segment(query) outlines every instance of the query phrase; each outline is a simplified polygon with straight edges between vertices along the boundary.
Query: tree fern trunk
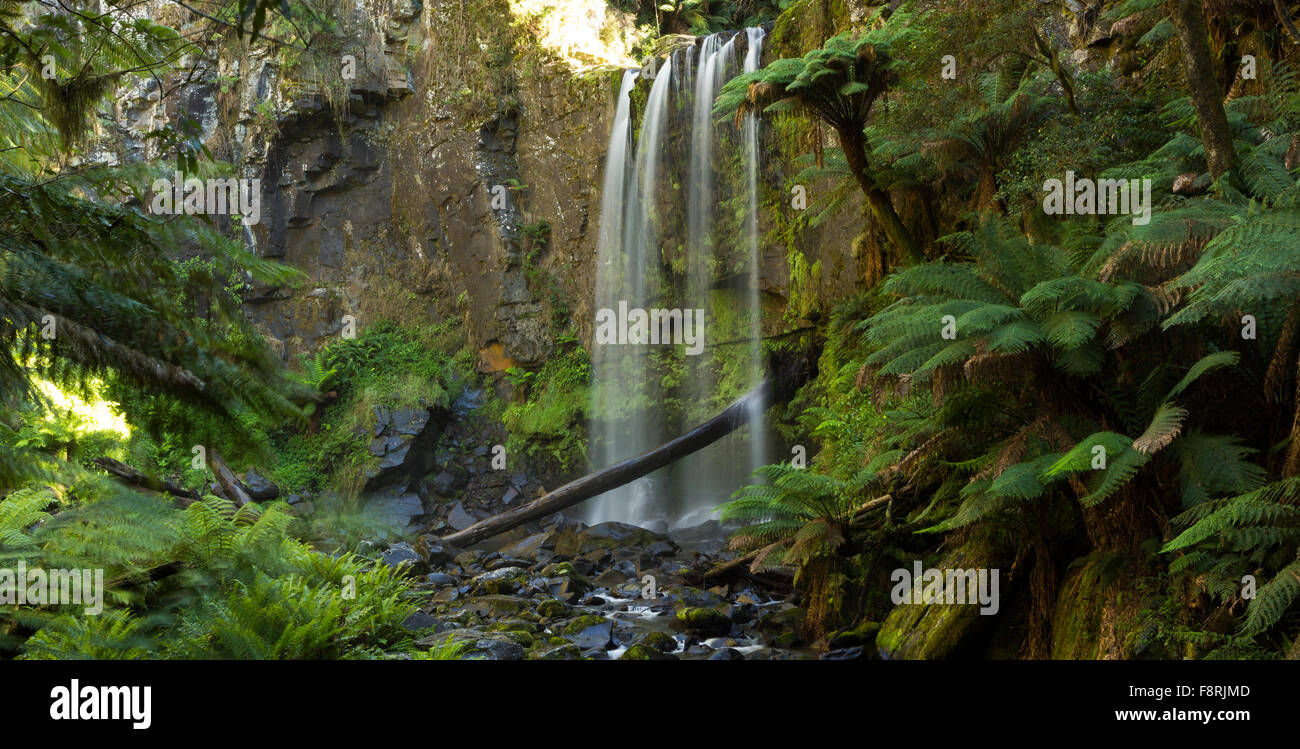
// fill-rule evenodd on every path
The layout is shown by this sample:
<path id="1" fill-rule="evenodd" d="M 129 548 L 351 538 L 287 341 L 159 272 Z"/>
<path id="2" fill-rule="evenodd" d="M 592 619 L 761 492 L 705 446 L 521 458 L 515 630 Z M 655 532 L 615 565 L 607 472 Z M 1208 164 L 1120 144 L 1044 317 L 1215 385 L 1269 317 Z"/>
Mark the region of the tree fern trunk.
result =
<path id="1" fill-rule="evenodd" d="M 1183 54 L 1188 88 L 1200 127 L 1210 174 L 1216 180 L 1236 166 L 1237 157 L 1220 93 L 1221 89 L 1216 77 L 1201 0 L 1175 0 L 1171 4 L 1171 20 L 1176 29 Z"/>
<path id="2" fill-rule="evenodd" d="M 871 177 L 866 157 L 866 142 L 858 127 L 854 125 L 837 130 L 849 167 L 865 196 L 870 209 L 891 243 L 908 264 L 917 264 L 924 260 L 917 244 L 898 215 L 887 193 L 876 186 Z"/>

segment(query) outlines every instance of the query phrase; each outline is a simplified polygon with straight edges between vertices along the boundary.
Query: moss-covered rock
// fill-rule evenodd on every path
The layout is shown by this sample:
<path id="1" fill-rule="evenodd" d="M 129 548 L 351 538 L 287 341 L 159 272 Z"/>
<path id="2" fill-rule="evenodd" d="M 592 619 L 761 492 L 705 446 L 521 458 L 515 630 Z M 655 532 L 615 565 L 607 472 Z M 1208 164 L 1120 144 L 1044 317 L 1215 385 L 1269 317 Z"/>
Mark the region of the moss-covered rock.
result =
<path id="1" fill-rule="evenodd" d="M 630 647 L 620 656 L 619 660 L 680 660 L 675 656 L 661 651 L 650 646 L 638 644 Z"/>
<path id="2" fill-rule="evenodd" d="M 757 629 L 770 637 L 775 637 L 785 632 L 797 632 L 802 626 L 806 612 L 804 608 L 795 607 L 762 615 L 757 621 L 755 625 Z"/>
<path id="3" fill-rule="evenodd" d="M 590 627 L 602 624 L 607 621 L 605 617 L 597 614 L 588 614 L 576 617 L 564 623 L 557 631 L 562 634 L 573 635 L 579 634 Z"/>
<path id="4" fill-rule="evenodd" d="M 962 648 L 977 644 L 980 636 L 995 624 L 995 615 L 981 615 L 981 606 L 976 602 L 962 604 L 946 603 L 905 603 L 896 606 L 881 624 L 875 643 L 882 657 L 889 659 L 943 659 L 959 654 Z M 1007 594 L 1003 571 L 1009 568 L 1014 546 L 1007 536 L 991 532 L 973 534 L 965 544 L 944 556 L 933 567 L 942 570 L 961 570 L 976 569 L 998 570 L 999 579 L 998 598 L 1003 600 Z"/>
<path id="5" fill-rule="evenodd" d="M 826 642 L 828 649 L 838 649 L 855 646 L 869 646 L 874 644 L 881 627 L 879 622 L 865 622 L 852 629 L 833 632 L 826 636 Z"/>
<path id="6" fill-rule="evenodd" d="M 1133 649 L 1144 625 L 1140 613 L 1142 598 L 1130 560 L 1123 555 L 1109 552 L 1098 552 L 1076 561 L 1060 584 L 1052 624 L 1051 658 L 1056 659 L 1087 660 L 1104 659 L 1127 659 L 1133 657 Z"/>
<path id="7" fill-rule="evenodd" d="M 731 621 L 726 615 L 714 608 L 700 607 L 684 607 L 677 610 L 674 619 L 673 626 L 692 634 L 703 636 L 720 636 L 725 635 L 731 630 Z"/>
<path id="8" fill-rule="evenodd" d="M 658 631 L 652 631 L 641 637 L 637 644 L 652 648 L 665 653 L 673 653 L 677 648 L 677 640 L 667 633 Z"/>
<path id="9" fill-rule="evenodd" d="M 566 642 L 556 647 L 550 647 L 541 651 L 536 655 L 536 659 L 545 660 L 579 660 L 582 658 L 580 649 L 573 643 Z"/>
<path id="10" fill-rule="evenodd" d="M 556 599 L 547 599 L 539 603 L 536 609 L 537 615 L 549 619 L 553 619 L 562 617 L 569 613 L 570 609 L 568 605 L 561 601 Z"/>
<path id="11" fill-rule="evenodd" d="M 537 629 L 536 625 L 525 620 L 519 619 L 508 619 L 500 621 L 494 623 L 488 627 L 489 631 L 535 633 Z"/>

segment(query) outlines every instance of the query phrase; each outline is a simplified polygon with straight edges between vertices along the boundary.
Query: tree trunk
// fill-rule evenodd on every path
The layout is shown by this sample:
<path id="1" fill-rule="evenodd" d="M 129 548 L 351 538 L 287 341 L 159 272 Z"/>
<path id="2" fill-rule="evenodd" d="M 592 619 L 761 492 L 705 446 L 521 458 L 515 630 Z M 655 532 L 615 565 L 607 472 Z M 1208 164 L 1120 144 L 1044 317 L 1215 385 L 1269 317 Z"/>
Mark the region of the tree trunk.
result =
<path id="1" fill-rule="evenodd" d="M 443 542 L 456 546 L 467 546 L 569 507 L 635 480 L 709 445 L 748 422 L 751 405 L 756 401 L 768 405 L 789 400 L 802 385 L 814 376 L 813 359 L 804 357 L 789 362 L 710 420 L 669 442 L 634 458 L 630 458 L 566 484 L 523 506 L 483 520 L 465 529 L 443 537 Z"/>
<path id="2" fill-rule="evenodd" d="M 226 497 L 236 505 L 241 507 L 251 502 L 251 498 L 244 489 L 233 472 L 215 449 L 209 447 L 207 454 L 209 467 Z"/>
<path id="3" fill-rule="evenodd" d="M 105 457 L 99 457 L 92 460 L 93 464 L 133 485 L 142 487 L 155 492 L 171 494 L 177 498 L 177 502 L 183 507 L 193 503 L 199 499 L 199 495 L 195 492 L 185 489 L 170 482 L 147 475 L 121 462 Z"/>
<path id="4" fill-rule="evenodd" d="M 1237 156 L 1223 105 L 1220 86 L 1215 73 L 1201 0 L 1175 0 L 1171 4 L 1171 20 L 1175 27 L 1182 49 L 1188 88 L 1200 128 L 1210 175 L 1216 180 L 1236 166 Z"/>
<path id="5" fill-rule="evenodd" d="M 864 194 L 870 209 L 891 243 L 909 265 L 923 262 L 924 258 L 916 242 L 896 212 L 887 193 L 876 186 L 871 177 L 870 170 L 866 157 L 866 140 L 856 125 L 837 129 L 849 168 Z"/>

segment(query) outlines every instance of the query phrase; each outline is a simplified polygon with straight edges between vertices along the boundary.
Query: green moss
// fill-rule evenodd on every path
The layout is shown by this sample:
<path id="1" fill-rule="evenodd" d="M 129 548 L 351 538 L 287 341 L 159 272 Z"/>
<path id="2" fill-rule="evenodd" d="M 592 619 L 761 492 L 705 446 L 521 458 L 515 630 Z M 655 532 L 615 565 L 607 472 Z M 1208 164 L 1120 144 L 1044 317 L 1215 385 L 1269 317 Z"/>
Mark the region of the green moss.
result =
<path id="1" fill-rule="evenodd" d="M 643 661 L 656 660 L 676 660 L 676 657 L 646 645 L 637 644 L 630 647 L 620 656 L 619 660 L 639 660 Z"/>
<path id="2" fill-rule="evenodd" d="M 856 646 L 870 646 L 874 644 L 881 627 L 879 622 L 865 622 L 854 628 L 831 633 L 826 638 L 828 648 L 835 649 Z"/>
<path id="3" fill-rule="evenodd" d="M 337 391 L 338 401 L 322 406 L 313 426 L 305 430 L 284 431 L 277 435 L 278 459 L 268 470 L 269 477 L 287 491 L 317 491 L 329 488 L 350 495 L 359 490 L 368 470 L 379 461 L 368 453 L 377 407 L 390 409 L 448 407 L 459 391 L 460 382 L 473 374 L 465 357 L 451 354 L 461 340 L 460 321 L 453 318 L 436 325 L 414 328 L 383 320 L 361 330 L 355 339 L 339 340 L 326 346 L 314 357 L 302 358 L 303 377 L 324 390 Z"/>
<path id="4" fill-rule="evenodd" d="M 961 649 L 976 641 L 979 635 L 994 623 L 994 617 L 981 615 L 979 604 L 914 603 L 897 605 L 883 621 L 875 640 L 877 647 L 890 659 L 942 659 L 951 657 Z M 933 565 L 939 569 L 977 569 L 1000 570 L 999 587 L 999 600 L 1006 601 L 1009 587 L 1005 572 L 1010 566 L 1011 556 L 1009 540 L 1006 535 L 990 529 L 967 538 L 965 544 L 948 553 Z"/>
<path id="5" fill-rule="evenodd" d="M 560 638 L 552 638 L 550 645 L 558 645 L 558 647 L 552 647 L 537 655 L 537 659 L 548 660 L 576 660 L 581 659 L 581 652 L 577 646 Z M 555 643 L 557 639 L 560 643 Z"/>
<path id="6" fill-rule="evenodd" d="M 607 621 L 605 617 L 595 614 L 587 614 L 575 618 L 565 623 L 559 630 L 560 634 L 576 635 L 593 626 L 600 625 Z"/>
<path id="7" fill-rule="evenodd" d="M 578 345 L 575 339 L 569 338 L 561 343 L 567 347 L 566 351 L 549 359 L 541 369 L 527 379 L 522 400 L 506 407 L 502 419 L 509 432 L 507 447 L 508 454 L 553 460 L 564 471 L 585 466 L 585 418 L 589 401 L 590 363 L 587 352 Z"/>
<path id="8" fill-rule="evenodd" d="M 677 642 L 675 638 L 665 632 L 653 631 L 642 637 L 638 645 L 648 647 L 666 653 L 673 653 L 677 648 Z"/>
<path id="9" fill-rule="evenodd" d="M 822 46 L 827 39 L 849 27 L 849 14 L 845 0 L 799 0 L 792 4 L 778 17 L 768 38 L 768 47 L 777 57 L 789 57 L 800 56 L 809 50 Z"/>
<path id="10" fill-rule="evenodd" d="M 547 618 L 557 618 L 563 616 L 568 613 L 569 607 L 564 603 L 556 599 L 547 599 L 538 604 L 536 611 L 540 616 Z"/>
<path id="11" fill-rule="evenodd" d="M 731 628 L 731 623 L 727 616 L 712 608 L 700 607 L 684 607 L 675 612 L 674 625 L 688 632 L 701 635 L 721 636 L 727 634 Z"/>
<path id="12" fill-rule="evenodd" d="M 1052 623 L 1051 657 L 1055 659 L 1093 660 L 1106 656 L 1103 640 L 1109 640 L 1111 649 L 1118 647 L 1130 653 L 1142 628 L 1136 609 L 1136 595 L 1126 595 L 1119 583 L 1126 578 L 1127 562 L 1123 555 L 1111 552 L 1098 552 L 1077 561 L 1060 585 Z"/>

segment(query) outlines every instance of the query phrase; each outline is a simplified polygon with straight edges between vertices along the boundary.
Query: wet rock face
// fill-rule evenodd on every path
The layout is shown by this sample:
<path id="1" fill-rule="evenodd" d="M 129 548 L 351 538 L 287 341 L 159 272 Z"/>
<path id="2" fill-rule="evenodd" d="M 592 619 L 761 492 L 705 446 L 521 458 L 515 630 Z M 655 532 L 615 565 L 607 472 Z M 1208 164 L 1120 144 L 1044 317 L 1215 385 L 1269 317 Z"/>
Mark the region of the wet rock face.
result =
<path id="1" fill-rule="evenodd" d="M 261 220 L 250 231 L 256 253 L 298 267 L 308 278 L 303 286 L 254 288 L 249 299 L 253 317 L 285 359 L 313 350 L 340 331 L 346 314 L 362 325 L 384 317 L 414 324 L 464 316 L 471 344 L 502 365 L 539 365 L 551 354 L 550 301 L 527 277 L 520 228 L 545 222 L 554 230 L 530 262 L 553 277 L 583 336 L 589 336 L 599 185 L 612 102 L 606 75 L 576 75 L 566 63 L 540 55 L 514 59 L 519 34 L 527 32 L 511 23 L 511 6 L 503 0 L 483 0 L 467 13 L 462 0 L 405 0 L 386 8 L 357 9 L 338 21 L 356 65 L 355 79 L 309 82 L 261 46 L 214 60 L 195 61 L 197 74 L 165 99 L 152 79 L 119 93 L 103 156 L 109 162 L 158 158 L 158 143 L 145 135 L 186 116 L 199 124 L 202 141 L 219 157 L 234 164 L 239 177 L 261 179 Z M 467 28 L 464 36 L 439 33 L 456 22 Z"/>

